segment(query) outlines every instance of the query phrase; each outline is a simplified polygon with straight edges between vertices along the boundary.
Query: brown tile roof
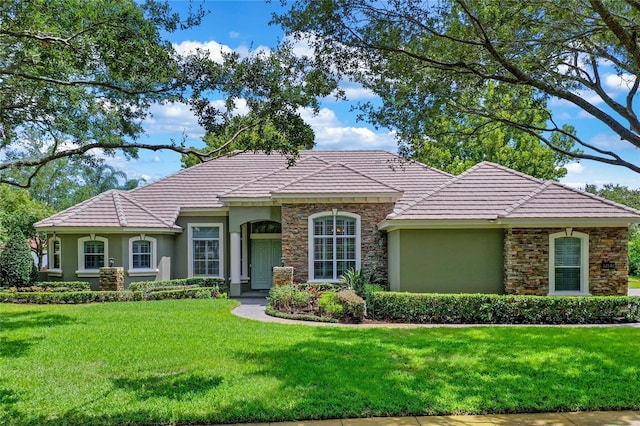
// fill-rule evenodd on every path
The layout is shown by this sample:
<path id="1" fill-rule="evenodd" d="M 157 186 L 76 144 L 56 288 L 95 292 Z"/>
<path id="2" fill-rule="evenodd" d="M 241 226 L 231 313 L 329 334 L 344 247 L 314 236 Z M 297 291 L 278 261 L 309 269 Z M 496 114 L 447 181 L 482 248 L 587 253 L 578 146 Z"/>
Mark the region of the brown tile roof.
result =
<path id="1" fill-rule="evenodd" d="M 243 153 L 206 162 L 129 192 L 109 191 L 37 223 L 36 227 L 120 227 L 177 228 L 175 222 L 181 209 L 190 208 L 212 209 L 225 207 L 225 201 L 240 200 L 271 202 L 275 199 L 305 194 L 311 198 L 330 195 L 347 196 L 383 195 L 397 199 L 393 213 L 389 215 L 388 220 L 519 220 L 553 218 L 629 218 L 636 222 L 640 217 L 638 211 L 553 182 L 545 182 L 496 164 L 484 162 L 456 177 L 383 151 L 302 151 L 296 165 L 289 167 L 286 157 L 278 154 Z"/>
<path id="2" fill-rule="evenodd" d="M 92 227 L 97 226 L 101 227 L 134 228 L 179 228 L 172 223 L 164 220 L 134 199 L 126 192 L 115 190 L 110 190 L 48 218 L 36 223 L 36 227 L 60 226 L 69 227 Z"/>
<path id="3" fill-rule="evenodd" d="M 640 218 L 639 211 L 551 181 L 543 181 L 490 162 L 483 162 L 429 192 L 403 209 L 390 215 L 388 219 L 445 220 L 468 219 L 523 219 L 556 218 Z"/>
<path id="4" fill-rule="evenodd" d="M 418 198 L 428 190 L 450 179 L 451 175 L 416 162 L 408 161 L 386 151 L 302 151 L 296 165 L 289 167 L 287 159 L 280 154 L 242 153 L 209 161 L 179 172 L 132 191 L 119 193 L 142 212 L 149 214 L 149 224 L 174 224 L 182 208 L 208 208 L 212 209 L 225 207 L 223 200 L 227 198 L 270 198 L 272 192 L 284 194 L 300 191 L 311 191 L 338 190 L 350 193 L 369 193 L 373 192 L 396 193 L 402 196 L 395 204 L 399 208 Z M 63 226 L 77 226 L 80 222 L 87 226 L 120 226 L 115 201 L 104 199 L 105 193 L 55 215 L 38 223 L 38 227 Z M 135 215 L 131 212 L 127 216 L 127 222 Z"/>

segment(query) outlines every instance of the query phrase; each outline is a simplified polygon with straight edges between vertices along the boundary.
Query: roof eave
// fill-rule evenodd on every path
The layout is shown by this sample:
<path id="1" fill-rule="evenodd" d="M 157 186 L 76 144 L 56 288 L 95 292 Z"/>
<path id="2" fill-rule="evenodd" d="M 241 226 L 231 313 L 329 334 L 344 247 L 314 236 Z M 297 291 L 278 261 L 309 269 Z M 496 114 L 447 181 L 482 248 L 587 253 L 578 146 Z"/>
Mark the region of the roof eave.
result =
<path id="1" fill-rule="evenodd" d="M 54 225 L 50 226 L 39 226 L 35 228 L 48 233 L 67 234 L 94 233 L 116 234 L 139 233 L 170 234 L 182 233 L 183 229 L 177 225 L 172 227 L 155 227 L 129 226 L 125 227 L 107 226 L 65 226 Z"/>

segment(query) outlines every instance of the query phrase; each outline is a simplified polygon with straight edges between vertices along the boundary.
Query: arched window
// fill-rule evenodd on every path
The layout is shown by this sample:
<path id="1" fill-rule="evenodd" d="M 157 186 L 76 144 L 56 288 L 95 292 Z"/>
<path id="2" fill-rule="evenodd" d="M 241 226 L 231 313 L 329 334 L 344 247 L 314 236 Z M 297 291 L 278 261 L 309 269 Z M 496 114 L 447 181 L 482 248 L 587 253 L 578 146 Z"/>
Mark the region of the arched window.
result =
<path id="1" fill-rule="evenodd" d="M 360 247 L 361 243 L 360 222 L 360 216 L 352 213 L 334 211 L 314 214 L 309 217 L 309 281 L 337 281 L 344 272 L 350 269 L 360 269 Z"/>
<path id="2" fill-rule="evenodd" d="M 155 238 L 142 235 L 129 238 L 129 268 L 128 273 L 130 276 L 137 275 L 152 275 L 157 273 L 157 258 L 156 253 L 157 242 Z"/>
<path id="3" fill-rule="evenodd" d="M 589 242 L 588 235 L 580 232 L 572 231 L 570 227 L 567 230 L 562 232 L 551 234 L 549 242 L 550 249 L 549 266 L 549 295 L 589 295 L 588 272 L 588 248 Z"/>
<path id="4" fill-rule="evenodd" d="M 108 253 L 108 241 L 106 238 L 92 235 L 88 237 L 83 237 L 78 239 L 78 270 L 75 272 L 79 275 L 97 276 L 100 268 L 107 265 Z"/>

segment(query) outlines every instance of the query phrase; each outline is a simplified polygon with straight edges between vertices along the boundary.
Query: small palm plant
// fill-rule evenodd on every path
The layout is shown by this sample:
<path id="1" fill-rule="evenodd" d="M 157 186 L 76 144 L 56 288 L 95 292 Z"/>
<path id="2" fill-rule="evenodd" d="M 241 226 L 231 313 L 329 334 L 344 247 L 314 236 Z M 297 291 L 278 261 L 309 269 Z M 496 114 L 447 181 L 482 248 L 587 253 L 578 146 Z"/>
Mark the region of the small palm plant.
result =
<path id="1" fill-rule="evenodd" d="M 340 281 L 348 288 L 346 289 L 354 290 L 359 296 L 364 297 L 365 293 L 365 285 L 376 282 L 374 273 L 368 275 L 364 274 L 362 270 L 357 270 L 352 268 L 344 272 L 340 278 Z"/>

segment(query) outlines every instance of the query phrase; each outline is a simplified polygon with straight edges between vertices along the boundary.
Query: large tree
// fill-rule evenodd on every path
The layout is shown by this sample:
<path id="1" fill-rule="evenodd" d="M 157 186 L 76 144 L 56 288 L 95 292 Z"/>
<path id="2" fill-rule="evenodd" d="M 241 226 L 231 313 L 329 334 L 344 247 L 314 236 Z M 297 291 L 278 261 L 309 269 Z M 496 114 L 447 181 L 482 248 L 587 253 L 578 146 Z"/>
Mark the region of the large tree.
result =
<path id="1" fill-rule="evenodd" d="M 294 63 L 286 45 L 275 52 L 241 58 L 235 54 L 226 54 L 222 63 L 213 61 L 208 52 L 200 51 L 181 57 L 164 37 L 166 33 L 198 24 L 204 12 L 196 8 L 187 16 L 181 17 L 172 12 L 168 3 L 151 0 L 140 2 L 129 0 L 94 1 L 76 0 L 10 0 L 0 2 L 0 182 L 27 187 L 35 175 L 45 164 L 58 158 L 91 155 L 98 148 L 110 155 L 119 150 L 135 158 L 138 149 L 170 149 L 203 159 L 215 156 L 217 152 L 201 152 L 186 147 L 179 141 L 166 141 L 160 144 L 146 144 L 139 141 L 143 120 L 149 116 L 149 108 L 153 103 L 182 102 L 189 104 L 209 133 L 222 133 L 233 116 L 233 100 L 246 99 L 252 120 L 237 130 L 258 129 L 267 121 L 277 126 L 279 131 L 293 137 L 307 132 L 296 111 L 300 107 L 317 107 L 315 96 L 328 94 L 336 85 L 324 80 L 301 60 Z M 33 139 L 44 141 L 43 150 L 36 155 L 23 151 L 24 142 Z M 213 97 L 223 97 L 227 101 L 224 107 L 216 109 L 210 101 Z M 16 169 L 29 172 L 24 180 L 16 180 Z M 288 145 L 276 148 L 291 151 Z"/>
<path id="2" fill-rule="evenodd" d="M 614 152 L 591 144 L 580 134 L 553 115 L 548 106 L 549 99 L 558 99 L 573 105 L 599 120 L 630 146 L 640 147 L 640 122 L 636 114 L 640 67 L 640 45 L 637 40 L 640 17 L 640 2 L 635 0 L 507 1 L 468 1 L 389 0 L 382 2 L 359 0 L 296 1 L 287 13 L 275 19 L 298 38 L 305 38 L 315 50 L 318 67 L 331 63 L 325 70 L 354 80 L 378 94 L 383 102 L 362 104 L 363 116 L 377 124 L 397 129 L 401 143 L 408 153 L 451 162 L 477 161 L 480 156 L 525 165 L 528 155 L 535 162 L 550 155 L 547 150 L 554 150 L 556 165 L 561 167 L 569 156 L 623 166 L 640 173 L 640 166 Z M 614 96 L 607 89 L 606 80 L 620 81 L 624 95 Z M 548 169 L 533 174 L 547 175 Z"/>

